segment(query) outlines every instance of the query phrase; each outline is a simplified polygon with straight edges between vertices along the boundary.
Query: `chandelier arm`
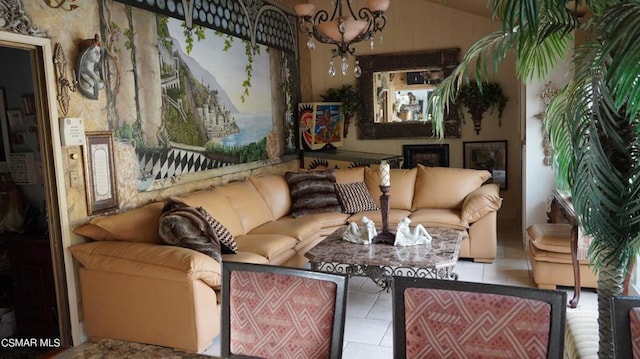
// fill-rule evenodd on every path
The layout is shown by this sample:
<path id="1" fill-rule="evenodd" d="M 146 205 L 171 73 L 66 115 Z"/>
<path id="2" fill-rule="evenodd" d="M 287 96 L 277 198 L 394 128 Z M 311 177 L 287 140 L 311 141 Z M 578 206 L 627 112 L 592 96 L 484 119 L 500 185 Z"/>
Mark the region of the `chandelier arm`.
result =
<path id="1" fill-rule="evenodd" d="M 356 16 L 352 8 L 351 2 L 350 0 L 346 0 L 347 6 L 350 14 L 352 18 L 356 19 Z M 338 0 L 336 3 L 336 5 L 340 4 L 340 6 L 342 5 L 343 1 L 344 0 Z M 362 10 L 362 9 L 360 10 L 361 12 Z M 364 8 L 363 9 L 367 9 L 365 8 Z M 332 19 L 333 21 L 333 18 Z"/>
<path id="2" fill-rule="evenodd" d="M 329 19 L 329 15 L 327 11 L 325 10 L 320 10 L 316 12 L 316 13 L 313 17 L 313 24 L 314 26 L 322 22 L 328 21 Z M 334 19 L 335 15 L 335 10 L 334 8 L 334 12 L 331 17 L 331 21 Z"/>

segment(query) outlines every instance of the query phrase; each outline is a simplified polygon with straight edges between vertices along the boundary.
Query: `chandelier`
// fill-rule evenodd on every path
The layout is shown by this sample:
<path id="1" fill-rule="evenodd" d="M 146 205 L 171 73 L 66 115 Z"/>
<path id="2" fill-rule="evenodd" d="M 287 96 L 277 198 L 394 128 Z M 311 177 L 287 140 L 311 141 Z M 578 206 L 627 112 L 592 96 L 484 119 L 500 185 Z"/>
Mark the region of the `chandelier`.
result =
<path id="1" fill-rule="evenodd" d="M 333 11 L 331 15 L 325 10 L 316 11 L 316 6 L 312 4 L 295 4 L 295 10 L 300 20 L 300 31 L 308 36 L 307 47 L 311 50 L 316 49 L 314 40 L 335 46 L 331 51 L 332 55 L 329 68 L 329 74 L 332 78 L 337 73 L 332 59 L 341 57 L 341 70 L 343 75 L 347 75 L 349 68 L 347 57 L 355 52 L 354 44 L 362 41 L 371 40 L 371 46 L 373 50 L 375 33 L 382 31 L 386 24 L 384 13 L 388 7 L 391 0 L 367 0 L 367 6 L 360 9 L 357 16 L 352 7 L 352 0 L 332 0 Z M 353 72 L 355 77 L 359 77 L 362 73 L 357 60 Z M 382 41 L 382 35 L 379 40 Z"/>

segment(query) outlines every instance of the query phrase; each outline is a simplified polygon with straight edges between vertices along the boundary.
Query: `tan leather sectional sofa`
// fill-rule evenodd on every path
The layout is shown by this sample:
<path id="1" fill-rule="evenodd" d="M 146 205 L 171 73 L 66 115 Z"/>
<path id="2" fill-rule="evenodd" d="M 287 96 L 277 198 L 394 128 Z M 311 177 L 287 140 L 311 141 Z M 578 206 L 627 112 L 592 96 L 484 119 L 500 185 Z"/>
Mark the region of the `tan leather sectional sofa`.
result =
<path id="1" fill-rule="evenodd" d="M 219 333 L 221 264 L 205 254 L 185 248 L 160 244 L 157 227 L 164 203 L 158 202 L 118 214 L 98 217 L 75 229 L 75 233 L 87 237 L 90 241 L 72 246 L 70 250 L 78 262 L 84 329 L 91 340 L 110 338 L 166 346 L 196 352 L 204 351 Z M 303 255 L 326 236 L 351 221 L 357 221 L 366 216 L 380 223 L 380 211 L 361 212 L 352 215 L 336 212 L 312 214 L 295 218 L 290 215 L 292 203 L 288 185 L 284 175 L 265 175 L 186 194 L 179 198 L 190 206 L 201 206 L 227 228 L 235 238 L 239 250 L 237 254 L 224 254 L 223 260 L 302 267 L 308 260 Z M 496 184 L 483 184 L 490 174 L 486 171 L 420 166 L 411 170 L 391 169 L 391 179 L 389 224 L 392 229 L 402 217 L 410 217 L 413 224 L 421 223 L 426 227 L 451 227 L 466 231 L 459 256 L 490 263 L 496 255 L 496 213 L 502 202 Z M 366 167 L 334 170 L 337 183 L 364 182 L 375 202 L 379 204 L 379 172 Z"/>

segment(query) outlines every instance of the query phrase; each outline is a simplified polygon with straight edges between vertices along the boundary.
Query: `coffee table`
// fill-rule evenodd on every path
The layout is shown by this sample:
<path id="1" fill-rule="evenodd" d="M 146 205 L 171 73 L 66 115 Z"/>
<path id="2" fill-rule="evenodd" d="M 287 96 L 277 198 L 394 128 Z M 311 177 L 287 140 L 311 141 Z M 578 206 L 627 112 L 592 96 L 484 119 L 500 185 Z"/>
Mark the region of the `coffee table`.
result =
<path id="1" fill-rule="evenodd" d="M 402 247 L 398 247 L 387 244 L 357 244 L 342 240 L 343 227 L 334 232 L 305 254 L 310 260 L 312 270 L 369 277 L 379 286 L 389 291 L 393 276 L 407 276 L 421 278 L 452 279 L 457 281 L 458 275 L 452 272 L 458 259 L 463 231 L 446 228 L 426 228 L 433 239 L 431 244 Z"/>

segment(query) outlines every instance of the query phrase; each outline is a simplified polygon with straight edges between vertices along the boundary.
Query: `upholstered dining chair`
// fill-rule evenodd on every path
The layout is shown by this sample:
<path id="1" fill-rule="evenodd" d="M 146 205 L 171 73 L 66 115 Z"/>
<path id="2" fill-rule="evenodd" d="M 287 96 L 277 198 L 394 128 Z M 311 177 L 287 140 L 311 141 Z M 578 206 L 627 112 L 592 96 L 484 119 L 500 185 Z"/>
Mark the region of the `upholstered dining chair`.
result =
<path id="1" fill-rule="evenodd" d="M 566 309 L 566 292 L 540 289 L 458 281 L 405 277 L 393 277 L 392 289 L 394 358 L 562 358 L 564 346 L 564 329 Z"/>
<path id="2" fill-rule="evenodd" d="M 614 358 L 640 358 L 640 297 L 636 296 L 615 296 L 611 298 L 611 316 L 613 332 Z"/>
<path id="3" fill-rule="evenodd" d="M 286 267 L 225 261 L 223 265 L 221 347 L 221 356 L 228 358 L 341 358 L 342 352 L 348 284 L 348 276 Z"/>

